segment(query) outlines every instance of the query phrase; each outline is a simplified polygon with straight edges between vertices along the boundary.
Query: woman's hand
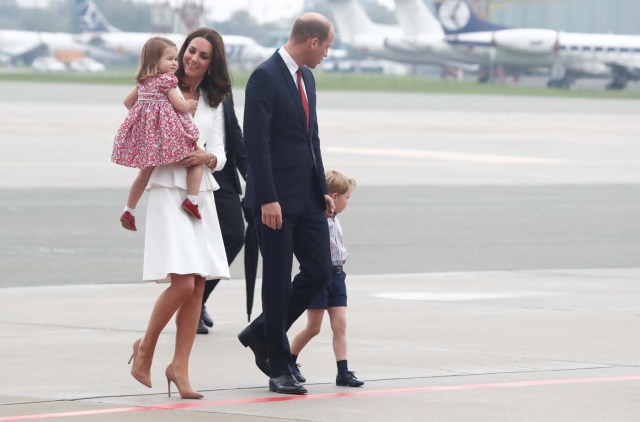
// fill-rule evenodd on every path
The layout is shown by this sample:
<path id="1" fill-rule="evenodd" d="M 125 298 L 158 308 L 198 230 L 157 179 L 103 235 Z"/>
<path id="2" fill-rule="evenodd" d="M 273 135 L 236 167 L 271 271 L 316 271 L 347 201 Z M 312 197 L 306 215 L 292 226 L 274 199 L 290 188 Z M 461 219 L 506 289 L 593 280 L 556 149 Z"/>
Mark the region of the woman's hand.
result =
<path id="1" fill-rule="evenodd" d="M 199 147 L 195 147 L 197 148 L 192 151 L 182 160 L 176 163 L 178 164 L 186 166 L 203 165 L 210 161 L 211 157 L 211 153 L 203 150 Z"/>

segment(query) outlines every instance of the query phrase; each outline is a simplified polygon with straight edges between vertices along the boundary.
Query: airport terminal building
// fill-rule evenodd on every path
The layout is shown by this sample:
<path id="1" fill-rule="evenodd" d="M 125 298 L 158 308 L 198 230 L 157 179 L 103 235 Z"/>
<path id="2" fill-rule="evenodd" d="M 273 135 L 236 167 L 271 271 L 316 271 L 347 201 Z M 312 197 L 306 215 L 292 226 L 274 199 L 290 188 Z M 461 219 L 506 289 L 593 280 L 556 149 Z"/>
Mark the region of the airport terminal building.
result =
<path id="1" fill-rule="evenodd" d="M 637 19 L 640 15 L 640 1 L 636 0 L 492 0 L 476 0 L 475 5 L 479 13 L 484 13 L 493 22 L 516 27 L 534 27 L 554 29 L 570 32 L 583 32 L 629 34 L 640 34 L 640 26 Z"/>

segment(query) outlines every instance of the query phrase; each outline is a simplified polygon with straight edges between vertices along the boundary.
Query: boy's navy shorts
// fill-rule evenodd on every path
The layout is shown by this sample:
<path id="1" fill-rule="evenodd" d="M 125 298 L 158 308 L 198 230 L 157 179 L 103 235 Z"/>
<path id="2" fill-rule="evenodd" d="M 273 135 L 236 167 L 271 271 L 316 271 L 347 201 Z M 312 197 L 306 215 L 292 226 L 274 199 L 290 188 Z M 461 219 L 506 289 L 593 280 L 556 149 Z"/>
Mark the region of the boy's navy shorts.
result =
<path id="1" fill-rule="evenodd" d="M 332 279 L 325 288 L 321 290 L 307 308 L 310 309 L 325 309 L 332 307 L 347 306 L 347 296 L 345 279 L 347 274 L 341 271 L 337 273 L 334 273 Z"/>

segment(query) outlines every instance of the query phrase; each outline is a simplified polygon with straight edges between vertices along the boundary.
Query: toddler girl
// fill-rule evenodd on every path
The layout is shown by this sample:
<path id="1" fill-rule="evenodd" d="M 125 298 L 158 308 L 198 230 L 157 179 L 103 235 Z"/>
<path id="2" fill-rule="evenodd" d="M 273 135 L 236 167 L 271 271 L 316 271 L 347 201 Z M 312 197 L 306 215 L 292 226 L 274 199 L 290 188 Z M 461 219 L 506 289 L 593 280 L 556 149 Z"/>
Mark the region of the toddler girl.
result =
<path id="1" fill-rule="evenodd" d="M 185 100 L 177 87 L 178 80 L 174 74 L 178 67 L 178 51 L 176 45 L 169 39 L 162 37 L 152 37 L 144 44 L 135 78 L 136 84 L 123 101 L 129 112 L 124 122 L 120 127 L 115 138 L 112 155 L 112 161 L 117 164 L 141 169 L 131 187 L 125 209 L 120 218 L 122 226 L 126 229 L 135 231 L 135 208 L 143 193 L 154 167 L 178 162 L 196 148 L 199 132 L 188 113 L 194 113 L 197 107 L 197 100 Z M 198 208 L 197 197 L 202 177 L 203 166 L 190 166 L 187 171 L 187 197 L 181 205 L 184 210 L 197 219 L 201 218 Z"/>

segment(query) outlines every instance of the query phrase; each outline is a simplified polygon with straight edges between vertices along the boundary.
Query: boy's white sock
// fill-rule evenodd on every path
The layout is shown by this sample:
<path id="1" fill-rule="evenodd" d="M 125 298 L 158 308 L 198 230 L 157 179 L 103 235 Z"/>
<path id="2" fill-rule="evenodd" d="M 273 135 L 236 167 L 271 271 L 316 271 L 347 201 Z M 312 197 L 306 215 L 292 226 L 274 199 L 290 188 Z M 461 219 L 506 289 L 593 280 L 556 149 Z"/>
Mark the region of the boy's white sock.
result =
<path id="1" fill-rule="evenodd" d="M 188 198 L 193 205 L 198 205 L 198 203 L 197 196 L 189 195 L 188 194 Z"/>
<path id="2" fill-rule="evenodd" d="M 135 215 L 135 208 L 130 208 L 125 206 L 124 211 L 128 211 L 132 216 Z"/>

